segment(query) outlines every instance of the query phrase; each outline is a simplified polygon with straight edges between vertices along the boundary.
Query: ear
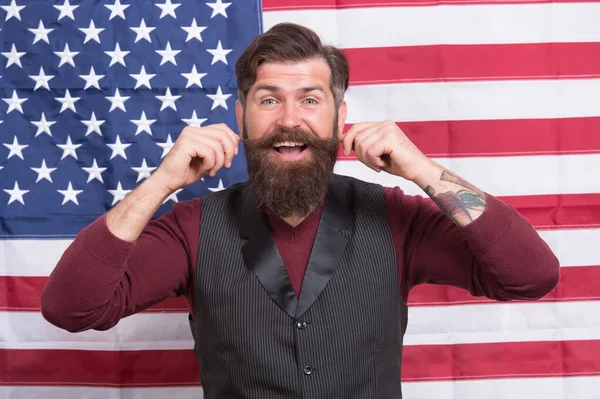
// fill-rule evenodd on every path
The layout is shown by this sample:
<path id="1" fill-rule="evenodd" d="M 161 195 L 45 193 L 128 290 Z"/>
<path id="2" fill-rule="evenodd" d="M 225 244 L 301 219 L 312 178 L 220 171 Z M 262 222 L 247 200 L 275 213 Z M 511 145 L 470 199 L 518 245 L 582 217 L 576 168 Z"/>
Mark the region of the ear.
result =
<path id="1" fill-rule="evenodd" d="M 236 100 L 236 117 L 240 134 L 240 136 L 243 140 L 244 136 L 245 132 L 243 132 L 243 131 L 244 109 L 241 103 L 238 98 L 238 100 Z"/>
<path id="2" fill-rule="evenodd" d="M 341 135 L 346 122 L 347 116 L 347 104 L 345 100 L 343 100 L 338 109 L 338 130 L 340 134 Z"/>

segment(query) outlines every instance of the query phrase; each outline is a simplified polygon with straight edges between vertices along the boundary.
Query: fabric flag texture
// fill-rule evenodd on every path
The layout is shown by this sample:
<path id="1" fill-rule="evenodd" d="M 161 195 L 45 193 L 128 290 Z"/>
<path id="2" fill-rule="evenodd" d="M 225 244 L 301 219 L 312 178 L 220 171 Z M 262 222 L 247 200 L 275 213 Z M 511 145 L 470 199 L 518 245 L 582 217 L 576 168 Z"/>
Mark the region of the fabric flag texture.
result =
<path id="1" fill-rule="evenodd" d="M 347 94 L 349 124 L 365 121 L 394 120 L 425 154 L 486 191 L 515 206 L 533 224 L 561 261 L 561 283 L 541 301 L 500 303 L 470 296 L 466 291 L 424 284 L 411 291 L 402 380 L 406 399 L 596 399 L 600 397 L 600 153 L 600 1 L 515 1 L 273 0 L 152 1 L 142 0 L 1 0 L 0 115 L 0 398 L 202 398 L 202 393 L 185 304 L 176 297 L 123 320 L 111 330 L 70 334 L 47 323 L 40 314 L 39 294 L 58 259 L 78 231 L 113 206 L 157 167 L 184 127 L 224 122 L 237 131 L 234 110 L 237 97 L 234 62 L 253 37 L 282 21 L 298 22 L 316 30 L 326 42 L 344 48 L 349 58 L 351 86 Z M 243 153 L 230 168 L 171 195 L 157 214 L 167 212 L 174 203 L 215 191 L 247 178 Z M 340 154 L 336 172 L 389 186 L 398 186 L 412 195 L 425 195 L 416 185 L 394 176 L 374 173 L 353 157 Z"/>

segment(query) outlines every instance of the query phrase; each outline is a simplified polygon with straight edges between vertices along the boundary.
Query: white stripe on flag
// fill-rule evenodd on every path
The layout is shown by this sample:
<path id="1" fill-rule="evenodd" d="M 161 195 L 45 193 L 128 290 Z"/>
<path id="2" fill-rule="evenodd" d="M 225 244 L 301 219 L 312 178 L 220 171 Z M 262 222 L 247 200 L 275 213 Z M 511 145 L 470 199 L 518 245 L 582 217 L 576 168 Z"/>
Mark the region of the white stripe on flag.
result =
<path id="1" fill-rule="evenodd" d="M 200 386 L 194 387 L 175 387 L 129 388 L 89 387 L 67 387 L 45 386 L 0 386 L 0 398 L 21 399 L 163 399 L 167 398 L 186 399 L 203 399 L 203 391 Z"/>
<path id="2" fill-rule="evenodd" d="M 598 301 L 570 302 L 498 303 L 441 307 L 422 306 L 409 308 L 409 322 L 404 345 L 509 342 L 531 341 L 600 340 L 600 314 Z M 73 334 L 52 326 L 37 312 L 0 312 L 0 349 L 56 349 L 123 350 L 174 349 L 193 349 L 193 342 L 186 313 L 141 313 L 122 319 L 117 326 L 105 332 L 89 331 Z"/>
<path id="3" fill-rule="evenodd" d="M 597 399 L 598 389 L 600 385 L 600 377 L 558 377 L 544 378 L 541 384 L 540 379 L 528 378 L 488 380 L 417 382 L 406 382 L 402 384 L 404 397 L 408 399 L 479 399 L 483 398 L 492 399 Z M 37 386 L 0 386 L 0 396 L 12 399 L 162 399 L 166 398 L 189 399 L 203 399 L 202 387 L 146 388 L 71 387 Z"/>
<path id="4" fill-rule="evenodd" d="M 0 276 L 26 276 L 30 277 L 41 276 L 49 276 L 64 251 L 72 240 L 0 240 Z M 600 265 L 600 254 L 595 245 L 600 242 L 600 229 L 554 229 L 539 231 L 540 236 L 544 239 L 558 258 L 562 266 L 587 266 Z M 38 248 L 32 252 L 30 248 Z"/>
<path id="5" fill-rule="evenodd" d="M 402 384 L 404 397 L 410 399 L 508 399 L 597 399 L 600 385 L 600 377 L 595 377 L 536 378 L 501 379 L 493 380 L 449 381 L 421 382 L 407 382 Z"/>
<path id="6" fill-rule="evenodd" d="M 600 103 L 597 99 L 600 92 L 600 79 L 559 79 L 557 80 L 513 80 L 409 83 L 351 86 L 346 95 L 348 106 L 348 123 L 371 121 L 390 120 L 398 122 L 421 121 L 470 120 L 582 117 L 600 116 Z"/>
<path id="7" fill-rule="evenodd" d="M 316 30 L 325 42 L 344 48 L 447 44 L 489 44 L 512 43 L 565 42 L 585 42 L 600 41 L 600 31 L 597 27 L 600 13 L 600 4 L 588 2 L 580 3 L 503 4 L 485 5 L 442 5 L 410 7 L 381 7 L 334 10 L 306 10 L 265 12 L 263 18 L 265 32 L 279 22 L 295 22 Z"/>
<path id="8" fill-rule="evenodd" d="M 600 301 L 581 301 L 577 302 L 521 302 L 452 306 L 426 306 L 409 308 L 409 322 L 404 341 L 405 345 L 483 343 L 532 341 L 591 340 L 600 339 Z"/>
<path id="9" fill-rule="evenodd" d="M 50 272 L 54 269 L 60 258 L 72 241 L 72 239 L 34 239 L 12 240 L 0 239 L 0 276 L 49 276 Z"/>
<path id="10" fill-rule="evenodd" d="M 193 349 L 193 339 L 188 322 L 187 313 L 140 313 L 124 318 L 114 327 L 106 331 L 98 331 L 92 330 L 76 333 L 72 333 L 58 328 L 47 322 L 39 312 L 0 312 L 0 349 L 72 349 L 104 351 L 124 350 L 175 349 Z"/>
<path id="11" fill-rule="evenodd" d="M 595 193 L 600 192 L 600 179 L 594 177 L 600 169 L 600 154 L 566 154 L 564 155 L 552 155 L 497 157 L 434 158 L 436 162 L 457 174 L 481 189 L 497 196 L 510 196 L 552 194 L 572 194 Z M 408 194 L 415 195 L 426 195 L 420 187 L 400 177 L 383 172 L 378 173 L 357 160 L 341 160 L 336 163 L 334 170 L 338 174 L 350 176 L 389 187 L 398 186 Z"/>

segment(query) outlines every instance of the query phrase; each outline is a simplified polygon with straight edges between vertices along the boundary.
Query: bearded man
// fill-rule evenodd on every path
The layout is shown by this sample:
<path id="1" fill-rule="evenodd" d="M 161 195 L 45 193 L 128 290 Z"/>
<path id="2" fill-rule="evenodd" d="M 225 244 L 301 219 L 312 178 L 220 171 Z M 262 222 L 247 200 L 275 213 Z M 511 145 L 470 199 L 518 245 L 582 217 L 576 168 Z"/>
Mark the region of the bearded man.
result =
<path id="1" fill-rule="evenodd" d="M 347 116 L 348 63 L 342 50 L 322 44 L 315 32 L 295 24 L 280 24 L 254 39 L 236 63 L 238 98 L 236 112 L 240 136 L 225 125 L 185 128 L 157 170 L 111 210 L 80 232 L 53 270 L 41 297 L 42 313 L 48 321 L 71 332 L 110 329 L 122 319 L 170 297 L 185 296 L 205 398 L 401 398 L 401 372 L 403 337 L 407 324 L 407 299 L 411 288 L 420 283 L 443 284 L 464 288 L 474 295 L 500 300 L 540 299 L 559 283 L 559 262 L 528 221 L 512 207 L 427 158 L 393 121 L 357 123 L 342 135 Z M 250 179 L 222 191 L 175 204 L 172 211 L 152 221 L 157 208 L 175 191 L 230 166 L 243 140 Z M 431 200 L 405 194 L 400 187 L 389 188 L 333 174 L 339 145 L 347 154 L 354 150 L 359 160 L 374 170 L 400 176 L 418 185 Z"/>

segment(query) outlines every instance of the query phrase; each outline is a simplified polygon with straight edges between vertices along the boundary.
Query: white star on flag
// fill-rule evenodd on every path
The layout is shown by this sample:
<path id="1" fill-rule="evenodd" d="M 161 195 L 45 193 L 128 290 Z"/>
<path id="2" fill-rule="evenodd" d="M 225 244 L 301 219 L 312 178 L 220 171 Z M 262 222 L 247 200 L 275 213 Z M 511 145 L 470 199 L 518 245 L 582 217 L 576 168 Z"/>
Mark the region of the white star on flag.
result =
<path id="1" fill-rule="evenodd" d="M 121 182 L 118 182 L 117 187 L 115 190 L 107 190 L 112 196 L 113 194 L 113 200 L 111 204 L 111 206 L 123 199 L 124 199 L 126 195 L 132 191 L 133 190 L 124 190 L 122 187 Z"/>
<path id="2" fill-rule="evenodd" d="M 169 15 L 176 19 L 176 14 L 175 10 L 182 4 L 175 3 L 171 3 L 171 0 L 166 0 L 165 3 L 159 4 L 154 4 L 161 9 L 161 14 L 159 18 L 160 19 L 161 19 L 167 15 Z"/>
<path id="3" fill-rule="evenodd" d="M 50 28 L 46 29 L 42 21 L 40 19 L 39 24 L 37 29 L 32 28 L 28 28 L 29 31 L 35 34 L 34 41 L 33 39 L 33 44 L 35 44 L 40 40 L 42 40 L 49 44 L 49 41 L 48 34 L 54 30 Z"/>
<path id="4" fill-rule="evenodd" d="M 142 19 L 139 27 L 130 27 L 130 29 L 134 31 L 136 34 L 136 38 L 134 42 L 135 43 L 142 39 L 147 40 L 150 44 L 152 41 L 150 35 L 151 32 L 157 28 L 153 27 L 147 27 L 144 19 Z"/>
<path id="5" fill-rule="evenodd" d="M 203 123 L 208 119 L 206 118 L 197 118 L 197 115 L 195 109 L 190 119 L 182 119 L 187 125 L 191 126 L 200 127 L 202 123 Z"/>
<path id="6" fill-rule="evenodd" d="M 67 157 L 67 156 L 71 156 L 77 160 L 78 158 L 76 152 L 77 149 L 83 145 L 81 144 L 73 144 L 70 137 L 68 135 L 66 144 L 56 144 L 59 148 L 63 149 L 63 153 L 61 159 L 61 160 Z"/>
<path id="7" fill-rule="evenodd" d="M 111 102 L 111 106 L 109 110 L 109 112 L 113 111 L 114 109 L 119 108 L 124 111 L 126 112 L 126 109 L 124 103 L 131 97 L 127 96 L 121 96 L 117 87 L 115 90 L 115 95 L 113 96 L 107 96 L 106 98 Z"/>
<path id="8" fill-rule="evenodd" d="M 169 134 L 165 143 L 156 143 L 159 147 L 163 148 L 163 152 L 161 156 L 161 159 L 165 157 L 167 155 L 174 145 L 173 141 L 172 143 L 171 135 Z"/>
<path id="9" fill-rule="evenodd" d="M 24 9 L 27 6 L 19 6 L 17 5 L 15 0 L 12 0 L 9 6 L 0 6 L 1 8 L 5 10 L 7 14 L 5 20 L 6 21 L 7 21 L 13 17 L 14 17 L 20 21 L 21 21 L 20 11 Z"/>
<path id="10" fill-rule="evenodd" d="M 59 14 L 58 20 L 62 19 L 64 17 L 68 17 L 72 19 L 74 22 L 75 18 L 73 12 L 75 9 L 79 7 L 79 5 L 75 5 L 75 6 L 70 5 L 69 0 L 65 0 L 62 6 L 58 5 L 54 5 L 54 7 L 60 11 L 60 16 Z"/>
<path id="11" fill-rule="evenodd" d="M 47 133 L 50 137 L 52 137 L 52 133 L 51 132 L 50 127 L 56 123 L 56 121 L 47 121 L 43 112 L 42 111 L 41 118 L 39 121 L 31 121 L 31 123 L 35 125 L 38 128 L 35 137 L 43 133 Z"/>
<path id="12" fill-rule="evenodd" d="M 60 57 L 60 62 L 58 66 L 60 67 L 66 63 L 67 63 L 75 67 L 74 58 L 75 56 L 79 54 L 79 52 L 71 51 L 70 51 L 68 43 L 65 43 L 65 46 L 64 51 L 60 52 L 61 51 L 55 51 L 54 53 Z"/>
<path id="13" fill-rule="evenodd" d="M 129 51 L 125 51 L 120 49 L 120 47 L 119 43 L 116 43 L 115 50 L 113 51 L 105 51 L 105 53 L 111 57 L 111 61 L 109 65 L 109 67 L 117 63 L 122 64 L 120 65 L 126 66 L 126 64 L 124 58 L 131 52 Z"/>
<path id="14" fill-rule="evenodd" d="M 215 64 L 215 63 L 220 61 L 228 65 L 227 58 L 226 60 L 226 55 L 230 53 L 233 49 L 223 49 L 221 41 L 219 39 L 218 43 L 217 48 L 213 49 L 206 49 L 206 52 L 207 51 L 213 55 L 213 59 L 211 63 L 211 65 Z"/>
<path id="15" fill-rule="evenodd" d="M 17 201 L 24 205 L 25 205 L 23 195 L 29 192 L 31 190 L 21 190 L 18 185 L 18 181 L 15 181 L 14 187 L 12 190 L 6 189 L 2 190 L 4 191 L 10 195 L 10 197 L 7 204 L 11 204 L 12 202 Z"/>
<path id="16" fill-rule="evenodd" d="M 23 114 L 23 110 L 22 105 L 26 100 L 27 102 L 27 98 L 19 98 L 16 91 L 17 90 L 13 90 L 13 93 L 11 98 L 3 98 L 3 102 L 4 100 L 9 106 L 7 111 L 6 112 L 7 114 L 15 110 L 19 111 L 22 115 Z"/>
<path id="17" fill-rule="evenodd" d="M 213 103 L 211 109 L 212 110 L 219 106 L 224 107 L 222 108 L 228 109 L 226 101 L 231 95 L 232 94 L 223 94 L 223 93 L 220 86 L 218 86 L 217 93 L 213 95 L 209 94 L 206 95 L 213 101 Z"/>
<path id="18" fill-rule="evenodd" d="M 41 167 L 39 168 L 31 167 L 31 169 L 35 171 L 38 175 L 37 180 L 36 178 L 36 183 L 43 179 L 45 179 L 51 182 L 52 184 L 52 179 L 50 174 L 58 168 L 49 168 L 47 167 L 44 159 L 43 158 Z"/>
<path id="19" fill-rule="evenodd" d="M 102 173 L 108 169 L 106 167 L 102 168 L 99 167 L 95 158 L 91 167 L 83 167 L 82 169 L 89 174 L 88 177 L 86 184 L 95 179 L 96 179 L 103 183 L 103 179 L 101 175 L 101 173 Z"/>
<path id="20" fill-rule="evenodd" d="M 136 80 L 136 84 L 134 88 L 135 89 L 136 89 L 141 86 L 145 86 L 150 89 L 152 88 L 151 85 L 150 80 L 156 76 L 156 74 L 150 74 L 146 73 L 145 66 L 142 65 L 141 69 L 139 74 L 130 74 L 130 76 Z"/>
<path id="21" fill-rule="evenodd" d="M 58 112 L 61 113 L 67 109 L 71 109 L 75 114 L 76 112 L 75 102 L 79 101 L 81 97 L 71 97 L 69 90 L 70 89 L 66 89 L 65 97 L 56 97 L 54 98 L 62 104 L 60 111 Z"/>
<path id="22" fill-rule="evenodd" d="M 7 159 L 9 159 L 13 156 L 17 156 L 23 160 L 24 160 L 24 157 L 22 153 L 22 150 L 28 147 L 30 145 L 20 145 L 18 141 L 17 137 L 15 134 L 12 144 L 3 143 L 4 146 L 9 149 L 9 153 Z"/>
<path id="23" fill-rule="evenodd" d="M 78 75 L 81 79 L 85 80 L 86 84 L 85 85 L 84 90 L 88 89 L 90 87 L 94 87 L 100 90 L 99 81 L 100 79 L 104 78 L 105 75 L 96 75 L 93 65 L 92 67 L 91 65 L 89 75 Z"/>
<path id="24" fill-rule="evenodd" d="M 10 52 L 2 52 L 1 54 L 6 57 L 8 58 L 7 64 L 6 64 L 5 68 L 7 68 L 14 64 L 18 65 L 22 69 L 22 65 L 20 59 L 22 56 L 26 54 L 26 52 L 18 52 L 14 43 L 13 42 Z"/>
<path id="25" fill-rule="evenodd" d="M 203 41 L 201 35 L 201 33 L 208 27 L 202 26 L 198 26 L 195 18 L 193 18 L 192 23 L 190 26 L 186 27 L 181 27 L 183 30 L 187 32 L 187 36 L 186 41 L 187 42 L 193 39 L 197 39 L 201 42 Z"/>
<path id="26" fill-rule="evenodd" d="M 98 134 L 98 135 L 102 136 L 101 129 L 100 131 L 100 127 L 104 122 L 105 124 L 105 120 L 97 120 L 95 114 L 95 112 L 92 112 L 91 119 L 89 120 L 81 120 L 82 123 L 87 126 L 87 130 L 85 136 L 87 136 L 93 132 Z"/>
<path id="27" fill-rule="evenodd" d="M 206 3 L 206 5 L 213 9 L 211 16 L 211 19 L 215 17 L 217 15 L 221 15 L 227 18 L 227 14 L 226 9 L 233 3 L 223 3 L 222 0 L 216 0 L 216 2 L 214 3 Z"/>
<path id="28" fill-rule="evenodd" d="M 156 122 L 156 120 L 150 120 L 146 118 L 145 111 L 142 111 L 142 114 L 139 120 L 131 120 L 131 122 L 135 124 L 137 128 L 135 135 L 137 135 L 143 132 L 146 132 L 152 136 L 151 125 Z"/>
<path id="29" fill-rule="evenodd" d="M 170 200 L 176 203 L 178 202 L 178 200 L 177 195 L 184 189 L 178 189 L 163 201 L 163 205 L 164 204 Z"/>
<path id="30" fill-rule="evenodd" d="M 219 179 L 219 182 L 217 187 L 213 188 L 207 188 L 212 192 L 216 192 L 224 190 L 225 188 L 221 179 Z"/>
<path id="31" fill-rule="evenodd" d="M 138 179 L 137 177 L 136 183 L 145 178 L 146 178 L 150 177 L 151 173 L 157 168 L 155 167 L 148 167 L 145 158 L 144 158 L 140 167 L 132 167 L 132 169 L 138 173 Z"/>
<path id="32" fill-rule="evenodd" d="M 35 91 L 41 87 L 42 87 L 50 91 L 49 82 L 51 79 L 55 77 L 55 75 L 46 75 L 43 69 L 43 67 L 40 67 L 40 71 L 38 75 L 29 75 L 29 79 L 30 78 L 36 82 L 36 84 L 34 88 L 34 92 Z"/>
<path id="33" fill-rule="evenodd" d="M 68 188 L 65 190 L 57 190 L 58 192 L 64 196 L 63 201 L 61 205 L 65 205 L 69 201 L 73 202 L 77 205 L 79 205 L 78 201 L 77 196 L 78 195 L 84 191 L 82 190 L 74 190 L 70 181 L 68 184 Z"/>
<path id="34" fill-rule="evenodd" d="M 194 64 L 190 73 L 181 73 L 181 75 L 185 77 L 188 81 L 186 87 L 187 88 L 195 84 L 199 87 L 201 88 L 203 87 L 201 81 L 202 78 L 208 74 L 206 73 L 198 73 L 195 65 Z"/>
<path id="35" fill-rule="evenodd" d="M 162 65 L 166 63 L 166 62 L 170 62 L 174 65 L 177 66 L 177 64 L 175 58 L 181 51 L 182 50 L 173 50 L 171 47 L 170 42 L 167 42 L 165 50 L 156 50 L 157 53 L 162 56 L 162 59 L 160 65 Z"/>
<path id="36" fill-rule="evenodd" d="M 126 160 L 127 160 L 127 157 L 125 151 L 130 145 L 131 147 L 131 143 L 121 143 L 120 139 L 121 138 L 117 135 L 115 143 L 111 144 L 107 143 L 107 145 L 112 151 L 112 153 L 110 159 L 112 159 L 116 157 L 116 156 L 120 156 Z"/>
<path id="37" fill-rule="evenodd" d="M 166 93 L 164 96 L 156 96 L 156 98 L 163 102 L 162 103 L 160 110 L 161 111 L 168 107 L 173 109 L 173 110 L 177 111 L 177 109 L 175 103 L 179 98 L 180 100 L 181 95 L 176 96 L 171 94 L 170 88 L 167 88 Z"/>
<path id="38" fill-rule="evenodd" d="M 105 30 L 105 28 L 96 28 L 93 20 L 91 20 L 88 28 L 79 28 L 85 35 L 84 44 L 88 42 L 89 40 L 93 40 L 100 44 L 100 40 L 99 35 L 101 32 Z"/>
<path id="39" fill-rule="evenodd" d="M 114 4 L 112 5 L 107 5 L 106 3 L 105 7 L 111 10 L 111 13 L 108 20 L 112 20 L 115 16 L 118 16 L 124 20 L 126 20 L 124 13 L 124 11 L 131 5 L 121 5 L 120 0 L 116 0 Z"/>

